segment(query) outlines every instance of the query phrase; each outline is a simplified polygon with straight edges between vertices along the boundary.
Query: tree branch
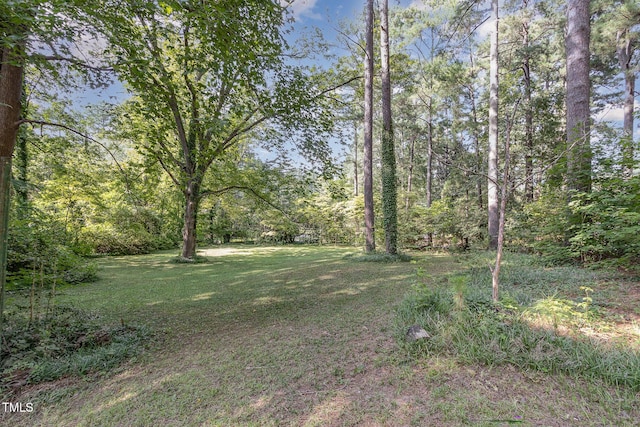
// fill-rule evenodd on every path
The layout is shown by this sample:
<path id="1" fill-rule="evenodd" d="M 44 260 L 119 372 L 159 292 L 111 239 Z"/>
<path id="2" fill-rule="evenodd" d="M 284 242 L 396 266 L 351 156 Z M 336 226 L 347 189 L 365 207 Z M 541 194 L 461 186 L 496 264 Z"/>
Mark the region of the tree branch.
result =
<path id="1" fill-rule="evenodd" d="M 34 58 L 46 61 L 56 61 L 67 62 L 80 67 L 95 71 L 104 72 L 113 72 L 116 70 L 110 66 L 100 67 L 102 66 L 94 66 L 90 65 L 85 62 L 73 57 L 65 57 L 58 54 L 49 55 L 39 54 L 33 54 Z"/>
<path id="2" fill-rule="evenodd" d="M 336 85 L 325 89 L 315 95 L 310 99 L 314 100 L 317 99 L 323 96 L 328 93 L 345 86 L 356 80 L 361 79 L 364 77 L 360 75 L 358 75 Z"/>
<path id="3" fill-rule="evenodd" d="M 169 176 L 174 184 L 179 188 L 181 187 L 181 183 L 176 179 L 174 175 L 170 169 L 165 163 L 159 153 L 152 151 L 152 152 L 154 156 L 159 162 L 162 168 Z"/>
<path id="4" fill-rule="evenodd" d="M 283 214 L 286 218 L 293 222 L 297 224 L 297 222 L 290 217 L 282 208 L 276 205 L 252 188 L 247 186 L 234 185 L 215 190 L 206 190 L 201 192 L 200 197 L 201 199 L 208 196 L 218 196 L 232 190 L 239 190 L 244 192 L 249 193 L 269 206 Z"/>
<path id="5" fill-rule="evenodd" d="M 99 141 L 91 137 L 86 134 L 68 126 L 63 124 L 39 120 L 21 119 L 16 123 L 16 127 L 26 123 L 38 125 L 43 126 L 48 126 L 61 128 L 86 139 L 97 144 L 105 150 L 113 160 L 116 165 L 120 171 L 125 181 L 126 186 L 128 191 L 133 194 L 131 190 L 131 185 L 128 178 L 126 173 L 111 150 L 105 145 Z"/>

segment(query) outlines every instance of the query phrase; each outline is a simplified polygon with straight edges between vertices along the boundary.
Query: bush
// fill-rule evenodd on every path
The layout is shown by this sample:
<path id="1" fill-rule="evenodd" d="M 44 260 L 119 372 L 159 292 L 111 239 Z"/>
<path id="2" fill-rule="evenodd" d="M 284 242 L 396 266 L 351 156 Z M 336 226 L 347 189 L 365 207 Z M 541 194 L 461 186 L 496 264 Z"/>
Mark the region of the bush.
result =
<path id="1" fill-rule="evenodd" d="M 540 254 L 547 264 L 553 265 L 577 263 L 590 264 L 600 264 L 637 270 L 640 265 L 640 242 L 638 238 L 640 231 L 640 175 L 626 180 L 620 178 L 612 177 L 594 183 L 594 190 L 590 193 L 575 194 L 571 204 L 567 208 L 566 197 L 562 192 L 548 192 L 535 202 L 526 206 L 524 213 L 516 218 L 517 225 L 514 230 L 516 244 Z M 577 221 L 572 225 L 568 218 L 569 211 Z"/>
<path id="2" fill-rule="evenodd" d="M 638 237 L 640 233 L 640 176 L 627 180 L 612 178 L 603 182 L 598 190 L 588 194 L 580 194 L 571 205 L 574 214 L 579 216 L 583 219 L 582 223 L 574 227 L 574 232 L 570 240 L 571 248 L 575 256 L 585 263 L 602 262 L 613 265 L 630 268 L 640 266 L 640 241 Z"/>
<path id="3" fill-rule="evenodd" d="M 35 279 L 41 286 L 49 286 L 55 281 L 61 283 L 74 284 L 93 281 L 97 278 L 97 265 L 93 262 L 87 261 L 75 251 L 75 246 L 65 244 L 65 234 L 61 226 L 54 221 L 46 222 L 35 215 L 25 220 L 15 220 L 11 222 L 8 237 L 7 272 L 7 289 L 31 286 Z"/>
<path id="4" fill-rule="evenodd" d="M 147 254 L 159 248 L 159 242 L 154 236 L 143 230 L 128 230 L 120 231 L 108 226 L 99 226 L 83 231 L 81 235 L 81 239 L 89 243 L 97 254 L 120 255 L 130 255 Z"/>

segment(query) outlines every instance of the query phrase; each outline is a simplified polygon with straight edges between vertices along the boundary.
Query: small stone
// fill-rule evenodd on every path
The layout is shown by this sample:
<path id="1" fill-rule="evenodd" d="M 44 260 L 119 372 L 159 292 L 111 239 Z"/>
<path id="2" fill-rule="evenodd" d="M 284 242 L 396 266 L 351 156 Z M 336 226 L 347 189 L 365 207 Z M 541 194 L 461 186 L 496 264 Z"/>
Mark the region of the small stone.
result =
<path id="1" fill-rule="evenodd" d="M 406 335 L 407 340 L 412 342 L 421 339 L 428 339 L 431 337 L 430 336 L 427 331 L 422 328 L 422 327 L 418 325 L 414 325 L 409 328 L 408 329 Z"/>

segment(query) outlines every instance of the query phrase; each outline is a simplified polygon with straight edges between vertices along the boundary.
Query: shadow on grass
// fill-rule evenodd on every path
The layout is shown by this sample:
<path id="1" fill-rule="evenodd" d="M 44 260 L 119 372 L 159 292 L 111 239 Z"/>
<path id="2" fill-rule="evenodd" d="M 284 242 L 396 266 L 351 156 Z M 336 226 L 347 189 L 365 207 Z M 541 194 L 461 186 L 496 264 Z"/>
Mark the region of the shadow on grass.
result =
<path id="1" fill-rule="evenodd" d="M 102 268 L 100 281 L 74 288 L 63 289 L 59 298 L 63 301 L 98 311 L 107 316 L 127 321 L 140 321 L 168 329 L 176 329 L 183 333 L 199 333 L 212 325 L 236 324 L 240 321 L 255 327 L 272 320 L 298 318 L 301 310 L 310 309 L 319 304 L 333 306 L 332 310 L 339 311 L 342 304 L 362 293 L 393 281 L 405 280 L 412 275 L 414 267 L 406 264 L 388 264 L 376 266 L 345 261 L 343 257 L 349 249 L 341 248 L 296 247 L 254 248 L 225 248 L 223 255 L 209 258 L 207 263 L 189 265 L 168 263 L 175 253 L 165 252 L 158 254 L 100 259 Z M 202 253 L 221 253 L 219 247 Z"/>
<path id="2" fill-rule="evenodd" d="M 314 361 L 320 358 L 326 363 L 340 365 L 354 347 L 348 340 L 371 327 L 370 310 L 386 310 L 390 295 L 399 295 L 396 289 L 407 289 L 414 267 L 408 264 L 371 265 L 347 262 L 342 258 L 347 251 L 343 248 L 295 248 L 257 248 L 213 258 L 207 263 L 191 265 L 169 264 L 172 253 L 102 259 L 102 278 L 99 282 L 63 290 L 60 300 L 97 311 L 117 319 L 141 322 L 165 331 L 165 341 L 150 353 L 162 365 L 151 372 L 144 372 L 133 366 L 126 375 L 117 376 L 99 391 L 103 397 L 86 407 L 91 409 L 80 416 L 84 423 L 104 423 L 112 419 L 127 420 L 127 414 L 135 411 L 137 419 L 179 419 L 183 422 L 206 423 L 220 418 L 218 414 L 228 414 L 227 422 L 240 423 L 260 410 L 261 405 L 273 405 L 270 397 L 286 405 L 299 405 L 289 396 L 269 395 L 266 390 L 282 390 L 299 381 L 315 380 L 314 388 L 322 388 L 327 376 L 335 383 L 344 380 L 328 367 L 314 368 Z M 253 403 L 255 408 L 245 410 L 230 402 L 252 402 L 257 394 L 264 400 Z M 198 401 L 207 406 L 192 411 Z M 333 347 L 337 341 L 341 347 L 338 351 Z M 226 399 L 214 399 L 223 394 Z"/>

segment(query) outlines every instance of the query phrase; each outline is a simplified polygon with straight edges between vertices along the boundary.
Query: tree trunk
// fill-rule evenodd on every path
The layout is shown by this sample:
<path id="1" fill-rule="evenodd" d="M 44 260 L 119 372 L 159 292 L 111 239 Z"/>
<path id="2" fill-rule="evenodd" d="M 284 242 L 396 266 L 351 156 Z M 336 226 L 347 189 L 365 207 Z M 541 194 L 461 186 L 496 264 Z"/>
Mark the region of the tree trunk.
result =
<path id="1" fill-rule="evenodd" d="M 482 159 L 480 147 L 480 136 L 477 128 L 478 128 L 477 112 L 475 102 L 475 96 L 473 93 L 473 88 L 470 89 L 472 108 L 472 112 L 474 124 L 473 129 L 473 136 L 477 174 L 476 183 L 476 192 L 479 210 L 484 208 L 483 193 L 482 165 Z"/>
<path id="2" fill-rule="evenodd" d="M 473 121 L 472 132 L 475 152 L 476 168 L 477 177 L 476 180 L 476 189 L 478 206 L 481 211 L 484 207 L 483 194 L 482 162 L 481 158 L 482 158 L 480 150 L 480 137 L 478 128 L 479 126 L 475 95 L 475 91 L 472 85 L 468 85 L 469 96 L 471 103 L 471 109 Z M 471 50 L 470 55 L 470 60 L 473 74 L 475 77 L 475 71 L 473 71 L 475 67 L 473 53 Z"/>
<path id="3" fill-rule="evenodd" d="M 590 56 L 589 44 L 590 40 L 590 0 L 569 0 L 567 8 L 566 69 L 566 120 L 567 142 L 567 187 L 570 193 L 575 191 L 582 192 L 591 192 L 591 165 L 590 132 L 590 82 L 589 78 L 590 68 L 589 60 Z"/>
<path id="4" fill-rule="evenodd" d="M 6 278 L 7 246 L 10 198 L 11 174 L 11 166 L 12 156 L 15 148 L 21 113 L 21 99 L 24 69 L 22 65 L 24 58 L 24 40 L 12 48 L 6 47 L 0 50 L 0 186 L 0 335 L 4 326 L 3 322 L 4 294 Z"/>
<path id="5" fill-rule="evenodd" d="M 194 259 L 196 254 L 197 240 L 197 236 L 196 232 L 198 208 L 200 197 L 200 182 L 192 178 L 188 183 L 184 192 L 185 200 L 184 223 L 182 235 L 183 237 L 183 243 L 181 257 L 187 259 Z"/>
<path id="6" fill-rule="evenodd" d="M 358 198 L 359 192 L 358 166 L 358 127 L 357 122 L 354 122 L 354 159 L 353 163 L 354 169 L 354 196 Z"/>
<path id="7" fill-rule="evenodd" d="M 627 178 L 633 176 L 634 160 L 633 127 L 634 123 L 635 76 L 635 71 L 632 67 L 631 61 L 634 47 L 628 29 L 617 32 L 617 53 L 619 64 L 625 78 L 623 130 L 624 133 L 622 141 L 622 163 L 624 172 Z"/>
<path id="8" fill-rule="evenodd" d="M 410 141 L 409 160 L 407 182 L 407 187 L 405 201 L 405 212 L 407 216 L 409 211 L 410 205 L 410 195 L 412 191 L 413 183 L 414 164 L 415 150 L 415 144 L 416 136 L 413 136 Z"/>
<path id="9" fill-rule="evenodd" d="M 498 98 L 498 33 L 499 29 L 498 0 L 492 0 L 492 12 L 493 28 L 490 42 L 490 97 L 489 120 L 489 143 L 488 166 L 488 223 L 489 249 L 496 249 L 498 242 L 499 215 L 498 210 Z"/>
<path id="10" fill-rule="evenodd" d="M 427 150 L 426 173 L 426 207 L 429 208 L 432 206 L 433 166 L 433 115 L 432 98 L 429 101 L 429 113 L 427 135 Z M 426 238 L 427 239 L 426 243 L 428 247 L 433 246 L 433 233 L 428 231 Z"/>
<path id="11" fill-rule="evenodd" d="M 366 252 L 370 253 L 375 251 L 375 238 L 373 192 L 373 177 L 372 173 L 373 165 L 373 74 L 374 62 L 373 27 L 374 13 L 373 0 L 367 0 L 366 27 L 366 32 L 365 36 L 366 40 L 365 66 L 364 79 L 364 143 L 364 199 L 365 221 L 365 240 Z"/>
<path id="12" fill-rule="evenodd" d="M 2 334 L 4 327 L 3 316 L 5 301 L 5 290 L 8 244 L 8 226 L 10 201 L 11 165 L 11 157 L 6 157 L 2 156 L 0 159 L 0 246 L 0 350 L 3 342 Z"/>
<path id="13" fill-rule="evenodd" d="M 397 198 L 396 165 L 391 103 L 391 83 L 389 66 L 388 0 L 380 0 L 380 22 L 381 73 L 382 89 L 382 115 L 383 119 L 382 142 L 382 186 L 383 220 L 385 232 L 385 249 L 387 253 L 393 255 L 397 253 L 397 240 L 398 236 L 397 225 Z"/>
<path id="14" fill-rule="evenodd" d="M 504 245 L 504 240 L 506 217 L 506 207 L 508 195 L 510 156 L 510 138 L 511 124 L 507 122 L 507 127 L 505 141 L 505 155 L 503 177 L 501 192 L 501 198 L 499 212 L 499 224 L 496 250 L 496 258 L 494 267 L 492 270 L 492 299 L 494 303 L 497 303 L 499 299 L 499 276 Z"/>
<path id="15" fill-rule="evenodd" d="M 0 51 L 1 58 L 0 75 L 0 157 L 8 158 L 12 157 L 15 148 L 21 112 L 21 102 L 23 74 L 23 67 L 19 64 L 23 57 L 22 52 L 25 46 L 21 45 L 13 49 L 5 48 Z"/>
<path id="16" fill-rule="evenodd" d="M 520 100 L 518 100 L 514 108 L 512 118 L 506 117 L 506 131 L 505 138 L 504 161 L 503 179 L 501 189 L 501 198 L 499 212 L 499 224 L 495 265 L 491 269 L 492 275 L 492 299 L 495 304 L 499 299 L 499 277 L 501 266 L 501 262 L 503 253 L 506 217 L 506 206 L 509 195 L 513 190 L 509 191 L 510 157 L 510 148 L 511 132 L 512 128 L 519 104 Z"/>
<path id="17" fill-rule="evenodd" d="M 525 51 L 522 66 L 524 77 L 525 124 L 525 187 L 524 191 L 525 195 L 525 200 L 530 203 L 534 201 L 533 186 L 533 162 L 532 158 L 533 152 L 533 108 L 531 98 L 532 89 L 531 84 L 530 54 L 529 51 L 530 46 L 529 35 L 529 23 L 528 16 L 522 24 L 523 30 L 523 47 Z M 524 7 L 526 8 L 528 4 L 527 0 L 524 0 Z"/>
<path id="18" fill-rule="evenodd" d="M 16 147 L 15 151 L 16 161 L 15 179 L 19 184 L 15 187 L 15 191 L 17 206 L 17 218 L 24 218 L 27 210 L 28 200 L 28 180 L 29 154 L 27 142 L 27 129 L 23 126 L 18 130 Z"/>

